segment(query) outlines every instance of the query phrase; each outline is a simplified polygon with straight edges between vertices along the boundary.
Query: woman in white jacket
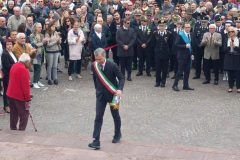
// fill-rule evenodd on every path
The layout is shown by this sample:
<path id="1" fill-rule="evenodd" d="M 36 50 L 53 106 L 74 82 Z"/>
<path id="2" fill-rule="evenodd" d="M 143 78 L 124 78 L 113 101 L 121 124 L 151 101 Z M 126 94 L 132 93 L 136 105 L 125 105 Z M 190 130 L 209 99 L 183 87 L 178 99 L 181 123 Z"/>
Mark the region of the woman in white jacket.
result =
<path id="1" fill-rule="evenodd" d="M 85 41 L 84 33 L 83 32 L 80 28 L 79 26 L 79 22 L 77 21 L 75 21 L 71 30 L 69 30 L 68 35 L 69 53 L 69 66 L 68 71 L 69 79 L 71 82 L 72 78 L 71 74 L 72 75 L 74 71 L 74 63 L 76 63 L 76 65 L 75 70 L 77 74 L 77 78 L 82 78 L 80 74 L 81 72 L 81 63 L 82 51 L 83 45 Z"/>

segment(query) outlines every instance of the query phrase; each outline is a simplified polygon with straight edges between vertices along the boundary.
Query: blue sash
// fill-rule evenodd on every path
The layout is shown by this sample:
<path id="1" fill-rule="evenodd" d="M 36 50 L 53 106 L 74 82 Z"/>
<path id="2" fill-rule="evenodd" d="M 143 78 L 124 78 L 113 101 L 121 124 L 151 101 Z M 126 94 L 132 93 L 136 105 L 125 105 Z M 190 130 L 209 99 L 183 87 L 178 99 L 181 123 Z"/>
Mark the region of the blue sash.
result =
<path id="1" fill-rule="evenodd" d="M 191 44 L 190 40 L 183 31 L 180 31 L 179 34 L 182 38 L 186 44 Z M 191 47 L 191 45 L 189 49 L 191 55 L 191 49 L 192 51 Z"/>

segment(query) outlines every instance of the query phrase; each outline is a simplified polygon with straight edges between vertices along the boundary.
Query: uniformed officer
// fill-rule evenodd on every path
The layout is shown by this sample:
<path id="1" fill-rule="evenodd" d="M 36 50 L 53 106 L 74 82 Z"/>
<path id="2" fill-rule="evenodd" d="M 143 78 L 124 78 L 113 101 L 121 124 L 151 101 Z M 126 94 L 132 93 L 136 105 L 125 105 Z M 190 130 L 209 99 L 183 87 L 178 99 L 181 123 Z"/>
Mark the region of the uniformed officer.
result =
<path id="1" fill-rule="evenodd" d="M 142 76 L 143 74 L 143 70 L 145 61 L 146 59 L 146 72 L 147 76 L 151 76 L 150 72 L 151 62 L 150 64 L 151 56 L 149 52 L 151 39 L 152 37 L 152 33 L 151 29 L 148 25 L 148 21 L 147 17 L 143 16 L 141 18 L 141 24 L 136 30 L 137 39 L 136 37 L 137 45 L 137 51 L 139 60 L 139 64 L 138 73 L 137 72 L 136 76 Z"/>
<path id="2" fill-rule="evenodd" d="M 195 27 L 196 21 L 192 16 L 193 12 L 191 9 L 187 9 L 186 12 L 186 16 L 187 17 L 183 18 L 183 22 L 185 23 L 189 23 L 191 25 L 191 29 L 193 30 L 191 30 L 192 32 Z"/>
<path id="3" fill-rule="evenodd" d="M 203 57 L 204 53 L 204 47 L 200 46 L 201 40 L 202 42 L 203 34 L 207 32 L 208 32 L 208 24 L 209 18 L 206 16 L 202 18 L 201 22 L 201 26 L 194 29 L 194 44 L 193 42 L 195 49 L 196 47 L 195 52 L 195 56 L 194 54 L 195 60 L 195 71 L 196 69 L 195 76 L 194 75 L 193 79 L 199 79 L 201 74 L 202 62 Z"/>
<path id="4" fill-rule="evenodd" d="M 156 82 L 155 87 L 160 87 L 158 86 L 165 87 L 168 70 L 169 63 L 170 51 L 172 43 L 170 32 L 166 30 L 166 21 L 163 19 L 162 18 L 159 22 L 158 29 L 159 30 L 155 31 L 153 35 L 154 43 L 155 48 L 154 49 L 155 56 L 156 70 Z"/>

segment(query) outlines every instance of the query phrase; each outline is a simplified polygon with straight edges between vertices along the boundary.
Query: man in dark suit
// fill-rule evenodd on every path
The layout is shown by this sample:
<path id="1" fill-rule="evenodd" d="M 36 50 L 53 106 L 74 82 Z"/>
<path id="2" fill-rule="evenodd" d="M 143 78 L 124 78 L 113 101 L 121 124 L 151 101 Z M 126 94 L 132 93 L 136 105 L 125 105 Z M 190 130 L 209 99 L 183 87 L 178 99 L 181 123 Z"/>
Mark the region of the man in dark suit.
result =
<path id="1" fill-rule="evenodd" d="M 102 25 L 100 24 L 96 24 L 94 27 L 94 32 L 92 34 L 92 45 L 93 51 L 97 49 L 98 48 L 103 48 L 107 47 L 107 40 L 105 34 L 102 30 Z"/>
<path id="2" fill-rule="evenodd" d="M 188 84 L 190 70 L 191 64 L 191 43 L 192 36 L 190 34 L 191 26 L 189 23 L 185 23 L 184 28 L 184 32 L 181 32 L 183 36 L 188 37 L 185 39 L 183 39 L 183 37 L 179 35 L 176 40 L 176 46 L 178 50 L 177 52 L 178 70 L 174 83 L 172 87 L 174 91 L 179 91 L 178 85 L 178 81 L 179 81 L 182 75 L 184 75 L 183 80 L 183 90 L 194 90 L 194 89 L 189 87 L 189 82 Z M 189 42 L 186 42 L 187 41 Z"/>
<path id="3" fill-rule="evenodd" d="M 149 51 L 150 51 L 150 44 L 152 37 L 152 33 L 150 27 L 146 24 L 148 23 L 148 19 L 144 16 L 142 17 L 141 18 L 141 27 L 140 25 L 137 29 L 136 27 L 136 32 L 137 50 L 139 51 L 137 51 L 139 59 L 139 70 L 136 76 L 140 76 L 143 75 L 143 70 L 145 59 L 146 61 L 146 70 L 147 76 L 151 76 L 150 71 L 151 63 L 150 65 L 151 59 L 151 55 Z"/>
<path id="4" fill-rule="evenodd" d="M 132 67 L 132 63 L 134 52 L 134 46 L 136 38 L 136 34 L 134 29 L 132 28 L 130 28 L 130 20 L 126 19 L 124 19 L 123 22 L 123 27 L 118 30 L 117 31 L 116 36 L 116 40 L 118 47 L 117 55 L 119 58 L 121 69 L 122 74 L 125 76 L 125 68 L 127 71 L 127 79 L 128 81 L 132 81 L 131 76 Z"/>
<path id="5" fill-rule="evenodd" d="M 102 82 L 100 78 L 95 69 L 93 69 L 93 75 L 94 83 L 96 91 L 96 114 L 94 127 L 93 138 L 94 138 L 93 142 L 89 144 L 89 147 L 96 149 L 100 149 L 100 135 L 103 119 L 103 117 L 107 103 L 110 103 L 112 100 L 114 95 L 110 92 Z M 106 53 L 104 49 L 100 48 L 99 48 L 94 51 L 94 53 L 95 59 L 101 69 L 103 73 L 112 84 L 117 88 L 115 94 L 116 95 L 120 97 L 121 97 L 124 84 L 125 81 L 123 76 L 115 63 L 106 60 Z M 111 107 L 111 113 L 113 117 L 114 121 L 115 129 L 115 133 L 113 138 L 112 143 L 119 143 L 121 138 L 121 119 L 119 114 L 119 110 Z"/>

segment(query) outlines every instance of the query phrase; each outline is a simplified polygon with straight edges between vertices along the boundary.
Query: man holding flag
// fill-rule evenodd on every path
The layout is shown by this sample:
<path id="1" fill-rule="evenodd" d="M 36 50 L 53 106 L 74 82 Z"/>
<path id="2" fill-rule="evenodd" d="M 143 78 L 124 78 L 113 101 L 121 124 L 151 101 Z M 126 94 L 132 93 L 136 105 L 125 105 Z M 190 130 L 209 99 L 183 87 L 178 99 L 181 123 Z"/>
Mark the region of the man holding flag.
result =
<path id="1" fill-rule="evenodd" d="M 174 91 L 179 91 L 178 84 L 179 79 L 180 81 L 181 75 L 184 75 L 183 84 L 183 90 L 194 90 L 194 89 L 189 87 L 189 76 L 191 65 L 191 54 L 192 50 L 191 39 L 191 33 L 190 35 L 191 26 L 189 23 L 185 23 L 184 27 L 184 31 L 179 32 L 179 36 L 177 36 L 175 44 L 177 49 L 177 56 L 178 66 L 178 70 L 174 83 L 172 87 Z"/>
<path id="2" fill-rule="evenodd" d="M 124 77 L 118 68 L 118 66 L 113 62 L 106 60 L 106 52 L 103 48 L 99 48 L 94 51 L 95 61 L 92 66 L 94 83 L 96 91 L 96 112 L 94 128 L 93 134 L 93 138 L 94 138 L 93 142 L 88 145 L 90 148 L 99 149 L 100 149 L 100 135 L 103 119 L 103 117 L 107 103 L 109 103 L 112 116 L 113 116 L 115 128 L 115 133 L 113 138 L 112 143 L 119 143 L 122 135 L 121 134 L 121 119 L 119 113 L 120 97 L 121 99 L 122 92 L 124 85 L 125 80 Z"/>

